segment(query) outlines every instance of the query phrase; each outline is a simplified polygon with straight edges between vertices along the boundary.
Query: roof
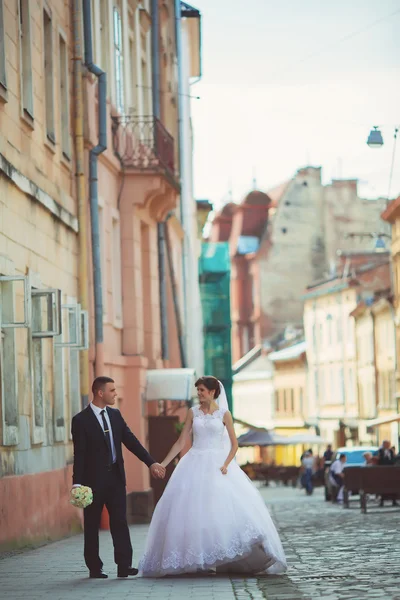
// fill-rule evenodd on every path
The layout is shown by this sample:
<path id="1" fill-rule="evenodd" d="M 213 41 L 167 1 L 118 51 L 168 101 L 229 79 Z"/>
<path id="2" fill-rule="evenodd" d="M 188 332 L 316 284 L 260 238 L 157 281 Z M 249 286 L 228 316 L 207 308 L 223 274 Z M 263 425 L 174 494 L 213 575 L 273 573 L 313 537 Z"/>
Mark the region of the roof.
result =
<path id="1" fill-rule="evenodd" d="M 355 287 L 360 284 L 356 276 L 377 269 L 389 264 L 389 259 L 386 253 L 379 253 L 388 259 L 377 262 L 370 262 L 357 266 L 352 269 L 352 274 L 347 277 L 339 276 L 316 282 L 307 287 L 305 294 L 301 298 L 306 299 L 327 295 L 341 291 L 350 287 Z"/>
<path id="2" fill-rule="evenodd" d="M 393 297 L 390 290 L 384 290 L 381 295 L 378 291 L 372 298 L 364 299 L 358 303 L 354 310 L 349 315 L 357 318 L 364 314 L 366 311 L 370 311 L 375 314 L 378 313 L 386 308 L 392 307 Z"/>
<path id="3" fill-rule="evenodd" d="M 335 280 L 330 280 L 326 282 L 323 282 L 312 288 L 308 288 L 306 292 L 302 297 L 302 299 L 308 299 L 331 294 L 337 292 L 342 291 L 350 287 L 351 281 L 347 279 L 343 280 L 338 278 Z M 333 282 L 336 281 L 336 284 Z"/>
<path id="4" fill-rule="evenodd" d="M 232 366 L 233 373 L 237 373 L 243 369 L 247 366 L 258 357 L 261 355 L 261 345 L 257 345 Z"/>
<path id="5" fill-rule="evenodd" d="M 206 208 L 210 210 L 214 209 L 213 208 L 213 204 L 207 199 L 197 199 L 196 202 L 197 207 Z"/>
<path id="6" fill-rule="evenodd" d="M 181 7 L 182 17 L 196 17 L 200 16 L 200 11 L 196 8 L 189 4 L 185 2 L 181 1 Z"/>
<path id="7" fill-rule="evenodd" d="M 400 206 L 400 196 L 396 199 L 391 201 L 388 205 L 383 213 L 382 212 L 381 218 L 385 221 L 392 223 L 397 217 Z"/>
<path id="8" fill-rule="evenodd" d="M 278 351 L 270 353 L 268 357 L 270 361 L 275 362 L 285 361 L 292 360 L 299 357 L 306 352 L 306 341 L 301 342 L 293 345 Z"/>

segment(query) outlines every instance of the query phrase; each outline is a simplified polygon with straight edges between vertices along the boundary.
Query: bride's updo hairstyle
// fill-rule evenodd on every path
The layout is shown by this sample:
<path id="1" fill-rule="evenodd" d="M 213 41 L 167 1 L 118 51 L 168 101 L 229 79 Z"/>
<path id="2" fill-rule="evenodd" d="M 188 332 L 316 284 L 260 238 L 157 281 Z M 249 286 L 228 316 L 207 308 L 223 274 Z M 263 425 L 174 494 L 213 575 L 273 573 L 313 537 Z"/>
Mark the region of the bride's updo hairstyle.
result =
<path id="1" fill-rule="evenodd" d="M 221 390 L 219 382 L 215 377 L 211 376 L 203 376 L 198 379 L 195 384 L 196 388 L 202 385 L 208 389 L 210 391 L 215 391 L 214 398 L 215 400 L 219 397 Z"/>

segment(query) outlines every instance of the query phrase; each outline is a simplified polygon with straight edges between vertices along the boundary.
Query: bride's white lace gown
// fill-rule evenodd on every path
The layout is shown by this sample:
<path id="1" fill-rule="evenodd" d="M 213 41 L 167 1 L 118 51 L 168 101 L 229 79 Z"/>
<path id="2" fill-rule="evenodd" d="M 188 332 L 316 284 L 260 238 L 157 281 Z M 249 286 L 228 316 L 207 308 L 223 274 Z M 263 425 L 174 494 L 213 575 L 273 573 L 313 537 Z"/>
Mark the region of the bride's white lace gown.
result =
<path id="1" fill-rule="evenodd" d="M 267 509 L 259 493 L 234 460 L 230 463 L 227 474 L 223 475 L 220 470 L 228 454 L 222 443 L 225 426 L 223 422 L 224 409 L 220 409 L 212 414 L 204 414 L 198 406 L 193 410 L 193 445 L 189 452 L 180 460 L 154 512 L 147 539 L 144 554 L 139 565 L 140 575 L 146 577 L 158 577 L 170 574 L 188 573 L 216 568 L 218 572 L 257 573 L 264 571 L 271 574 L 281 573 L 286 570 L 286 559 L 279 536 Z"/>

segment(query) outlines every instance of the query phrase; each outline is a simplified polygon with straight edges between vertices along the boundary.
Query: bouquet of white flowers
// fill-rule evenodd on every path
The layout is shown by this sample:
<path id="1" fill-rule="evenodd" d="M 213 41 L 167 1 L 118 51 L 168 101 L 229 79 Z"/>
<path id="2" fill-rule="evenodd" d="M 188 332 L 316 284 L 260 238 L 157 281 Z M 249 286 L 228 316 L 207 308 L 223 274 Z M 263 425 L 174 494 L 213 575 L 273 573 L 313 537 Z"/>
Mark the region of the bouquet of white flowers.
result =
<path id="1" fill-rule="evenodd" d="M 85 508 L 90 505 L 93 501 L 93 493 L 91 488 L 87 486 L 80 486 L 72 488 L 71 493 L 70 503 L 74 506 L 81 508 Z"/>

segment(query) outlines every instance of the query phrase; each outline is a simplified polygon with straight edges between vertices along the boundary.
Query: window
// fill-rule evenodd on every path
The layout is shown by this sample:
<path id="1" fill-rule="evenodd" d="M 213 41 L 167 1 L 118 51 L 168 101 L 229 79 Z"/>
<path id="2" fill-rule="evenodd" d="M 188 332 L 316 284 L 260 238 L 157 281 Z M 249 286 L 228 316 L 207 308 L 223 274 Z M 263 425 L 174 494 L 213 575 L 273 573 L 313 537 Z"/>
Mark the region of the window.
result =
<path id="1" fill-rule="evenodd" d="M 112 273 L 114 320 L 116 325 L 122 325 L 122 291 L 121 268 L 121 244 L 120 223 L 119 216 L 113 216 L 112 223 Z"/>
<path id="2" fill-rule="evenodd" d="M 19 13 L 20 35 L 20 49 L 21 71 L 22 99 L 22 107 L 24 114 L 33 119 L 34 114 L 33 105 L 33 75 L 31 57 L 31 36 L 30 13 L 30 0 L 19 0 Z"/>
<path id="3" fill-rule="evenodd" d="M 287 414 L 289 410 L 289 390 L 285 389 L 283 392 L 284 397 L 283 410 L 284 413 Z"/>
<path id="4" fill-rule="evenodd" d="M 3 0 L 0 0 L 0 90 L 2 86 L 5 90 L 7 87 L 6 72 L 6 62 L 5 41 L 5 30 L 4 26 L 3 5 Z"/>
<path id="5" fill-rule="evenodd" d="M 99 197 L 99 230 L 100 244 L 101 266 L 101 282 L 102 288 L 103 310 L 103 319 L 106 319 L 108 314 L 107 307 L 107 285 L 108 281 L 106 269 L 107 265 L 106 261 L 105 248 L 105 232 L 104 203 L 103 199 Z"/>
<path id="6" fill-rule="evenodd" d="M 108 6 L 108 0 L 100 0 L 100 12 L 99 16 L 100 22 L 100 39 L 99 52 L 98 63 L 101 68 L 106 72 L 110 72 L 109 63 L 109 52 L 110 42 L 109 35 L 110 33 L 108 25 L 109 21 Z"/>
<path id="7" fill-rule="evenodd" d="M 71 348 L 69 352 L 69 374 L 70 382 L 69 380 L 70 410 L 70 419 L 81 410 L 84 408 L 81 404 L 80 377 L 80 371 L 79 350 Z"/>
<path id="8" fill-rule="evenodd" d="M 130 30 L 129 35 L 129 54 L 130 68 L 131 84 L 129 87 L 129 112 L 137 112 L 137 103 L 136 99 L 137 95 L 137 84 L 135 76 L 136 67 L 135 62 L 136 53 L 134 35 L 132 30 Z"/>
<path id="9" fill-rule="evenodd" d="M 338 377 L 335 369 L 331 366 L 327 374 L 329 373 L 329 387 L 326 391 L 327 396 L 329 404 L 337 404 L 338 400 L 337 394 L 336 390 L 337 390 Z"/>
<path id="10" fill-rule="evenodd" d="M 339 383 L 339 387 L 338 402 L 343 403 L 345 400 L 345 387 L 344 376 L 343 367 L 340 367 L 339 372 L 339 380 L 338 378 Z"/>
<path id="11" fill-rule="evenodd" d="M 148 115 L 152 113 L 152 86 L 150 67 L 149 54 L 148 33 L 141 29 L 141 47 L 140 45 L 141 52 L 141 77 L 142 105 L 143 115 Z"/>
<path id="12" fill-rule="evenodd" d="M 290 410 L 291 414 L 294 414 L 295 410 L 294 393 L 294 388 L 290 389 Z"/>
<path id="13" fill-rule="evenodd" d="M 65 390 L 65 371 L 64 350 L 65 349 L 58 344 L 54 344 L 53 349 L 53 385 L 54 411 L 53 415 L 54 423 L 54 439 L 58 442 L 64 440 L 65 434 L 65 404 L 64 400 Z M 62 338 L 62 334 L 55 339 L 61 342 Z"/>
<path id="14" fill-rule="evenodd" d="M 69 351 L 69 406 L 70 412 L 69 416 L 71 421 L 73 416 L 79 412 L 83 408 L 81 401 L 80 378 L 80 366 L 79 349 L 70 346 Z M 68 310 L 68 316 L 67 325 L 69 332 L 69 339 L 73 340 L 75 336 L 76 324 L 75 314 Z M 69 297 L 68 301 L 72 304 L 76 302 L 76 300 Z M 69 422 L 68 432 L 70 432 L 71 427 Z M 69 434 L 71 438 L 71 433 L 69 433 Z"/>
<path id="15" fill-rule="evenodd" d="M 8 323 L 13 322 L 15 317 L 14 312 L 15 295 L 13 282 L 7 281 L 0 284 L 0 311 L 2 328 L 0 330 L 0 401 L 1 415 L 2 445 L 14 445 L 18 444 L 18 427 L 19 423 L 18 402 L 18 383 L 15 328 L 3 327 L 3 323 Z"/>
<path id="16" fill-rule="evenodd" d="M 124 114 L 124 86 L 123 63 L 123 52 L 122 29 L 122 22 L 120 10 L 117 6 L 114 6 L 113 15 L 114 41 L 114 58 L 115 80 L 115 101 L 117 110 L 120 114 Z"/>
<path id="17" fill-rule="evenodd" d="M 280 412 L 279 399 L 279 392 L 277 391 L 276 390 L 274 395 L 275 407 L 275 413 L 279 413 Z"/>
<path id="18" fill-rule="evenodd" d="M 141 222 L 141 256 L 142 278 L 142 299 L 144 342 L 145 355 L 149 358 L 153 358 L 153 334 L 152 336 L 153 322 L 152 307 L 150 302 L 152 285 L 151 274 L 150 234 L 150 228 L 146 223 Z"/>
<path id="19" fill-rule="evenodd" d="M 356 402 L 355 383 L 354 372 L 353 368 L 349 368 L 349 403 L 350 403 L 354 404 Z"/>
<path id="20" fill-rule="evenodd" d="M 53 47 L 52 24 L 51 19 L 45 9 L 43 12 L 43 28 L 44 50 L 44 69 L 45 91 L 45 102 L 46 124 L 46 128 L 47 138 L 53 143 L 55 143 L 54 116 L 54 107 L 53 68 Z"/>
<path id="21" fill-rule="evenodd" d="M 304 392 L 303 388 L 300 388 L 299 391 L 299 406 L 300 414 L 303 415 L 303 404 Z"/>
<path id="22" fill-rule="evenodd" d="M 31 353 L 33 377 L 33 397 L 34 419 L 34 431 L 44 427 L 44 381 L 43 358 L 43 342 L 41 338 L 35 338 L 31 337 Z M 40 330 L 42 317 L 40 303 L 34 303 L 32 306 L 32 329 Z M 35 438 L 35 432 L 34 434 L 34 442 L 38 442 L 40 440 Z"/>
<path id="23" fill-rule="evenodd" d="M 69 71 L 68 66 L 68 55 L 66 43 L 62 35 L 59 36 L 59 56 L 60 66 L 59 70 L 60 92 L 60 107 L 61 115 L 60 113 L 61 125 L 61 150 L 65 158 L 69 159 L 70 155 L 70 136 L 69 125 L 70 121 L 69 114 L 69 96 L 68 75 Z"/>
<path id="24" fill-rule="evenodd" d="M 129 64 L 129 82 L 127 82 L 128 89 L 127 90 L 127 101 L 129 109 L 129 112 L 137 114 L 141 112 L 138 105 L 139 90 L 138 85 L 139 85 L 138 76 L 138 67 L 140 58 L 137 48 L 137 42 L 138 38 L 137 36 L 136 15 L 136 11 L 129 9 L 128 17 L 129 29 L 128 33 L 129 43 L 129 58 L 128 56 Z"/>

